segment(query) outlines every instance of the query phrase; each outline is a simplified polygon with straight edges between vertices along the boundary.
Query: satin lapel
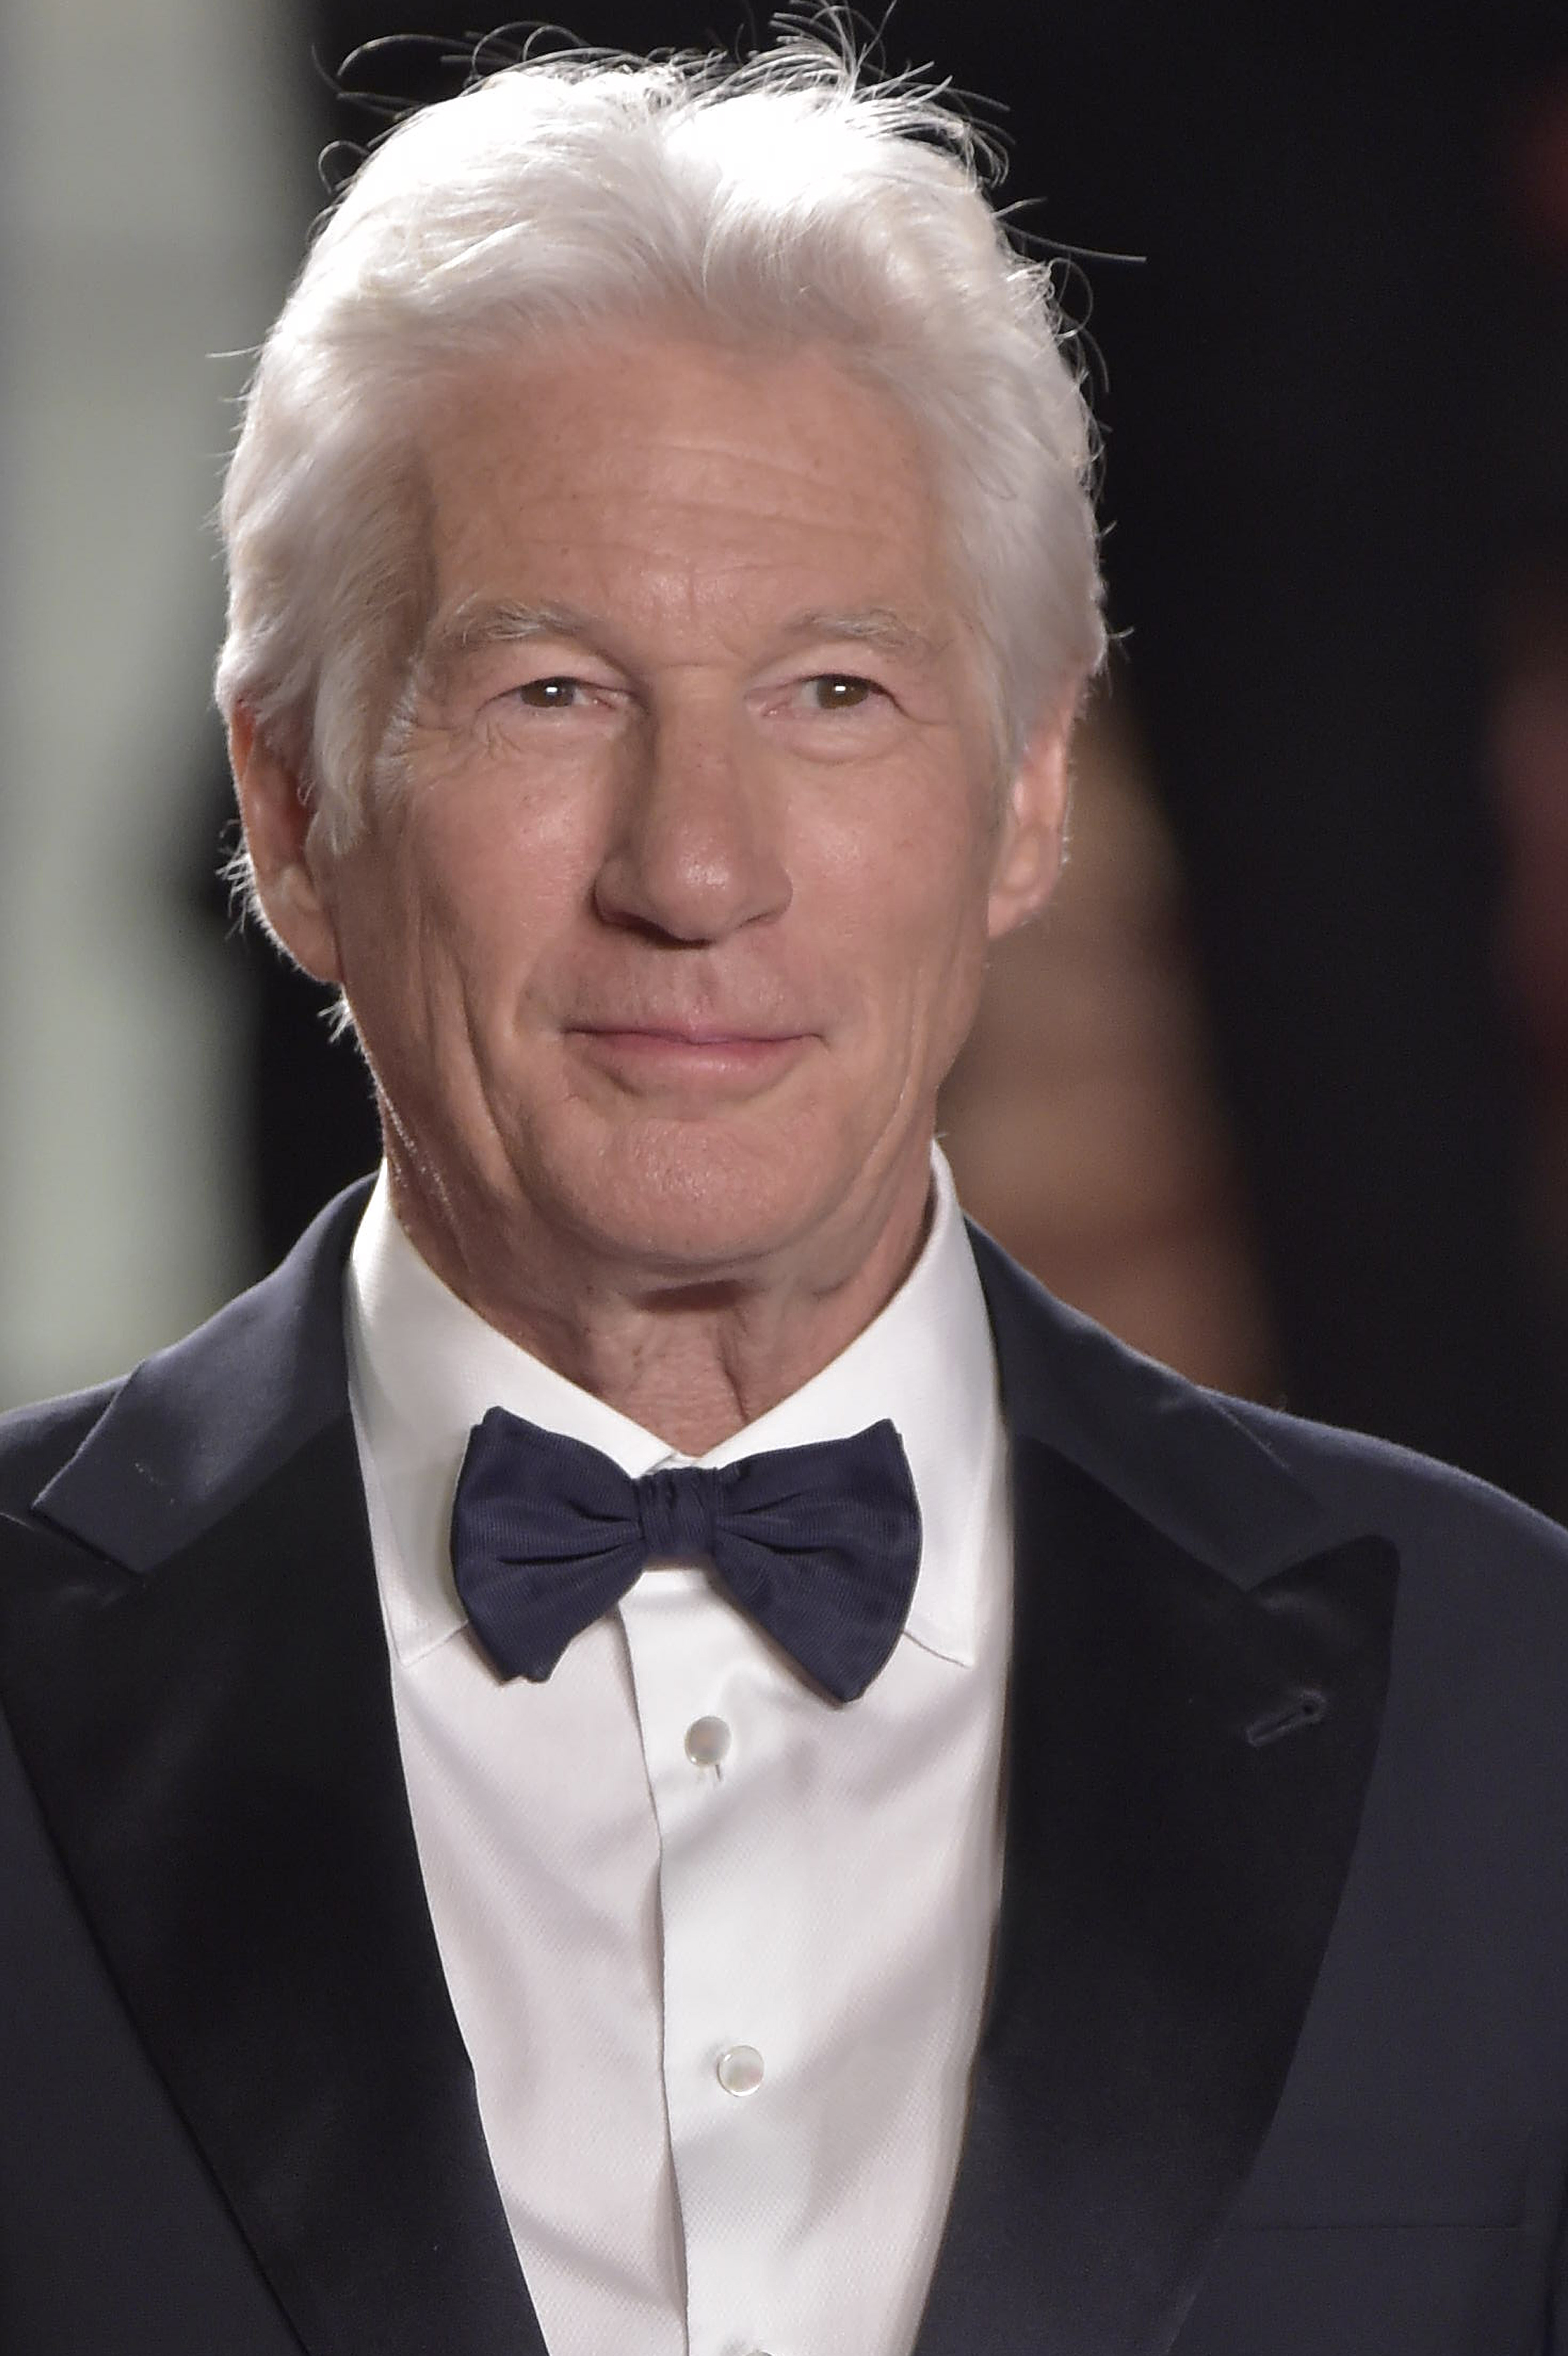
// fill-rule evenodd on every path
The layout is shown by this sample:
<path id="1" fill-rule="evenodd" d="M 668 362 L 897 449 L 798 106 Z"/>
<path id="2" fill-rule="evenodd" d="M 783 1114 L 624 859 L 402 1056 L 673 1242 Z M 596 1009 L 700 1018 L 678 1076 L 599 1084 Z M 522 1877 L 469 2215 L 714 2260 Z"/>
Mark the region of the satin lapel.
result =
<path id="1" fill-rule="evenodd" d="M 969 2133 L 918 2356 L 1162 2356 L 1174 2341 L 1218 2235 L 1276 2106 L 1338 1905 L 1374 1752 L 1386 1677 L 1395 1564 L 1386 1541 L 1360 1538 L 1246 1587 L 1206 1565 L 1051 1447 L 1014 1435 L 1018 1585 L 1004 1898 L 992 1996 L 977 2061 Z"/>
<path id="2" fill-rule="evenodd" d="M 308 2356 L 544 2356 L 479 2126 L 470 2070 L 440 1966 L 408 1814 L 351 1424 L 341 1388 L 338 1412 L 281 1462 L 264 1443 L 261 1484 L 154 1567 L 130 1570 L 39 1525 L 5 1527 L 5 1701 L 44 1811 L 128 2009 Z M 304 1331 L 337 1288 L 337 1268 L 307 1275 Z M 110 1496 L 102 1444 L 75 1486 L 86 1499 Z M 293 1330 L 297 1301 L 279 1296 L 287 1315 L 261 1323 Z M 226 1496 L 242 1484 L 230 1463 L 220 1485 Z M 228 1429 L 246 1401 L 227 1399 Z M 138 1408 L 144 1439 L 158 1422 Z"/>

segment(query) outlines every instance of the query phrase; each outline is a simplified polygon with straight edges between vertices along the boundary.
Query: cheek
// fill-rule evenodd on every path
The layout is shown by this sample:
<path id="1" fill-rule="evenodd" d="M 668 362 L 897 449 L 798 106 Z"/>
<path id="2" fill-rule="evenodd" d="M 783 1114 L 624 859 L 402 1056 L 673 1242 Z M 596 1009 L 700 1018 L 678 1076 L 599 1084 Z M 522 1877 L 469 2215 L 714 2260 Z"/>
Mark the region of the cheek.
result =
<path id="1" fill-rule="evenodd" d="M 958 824 L 950 804 L 940 804 L 926 825 L 904 810 L 898 832 L 880 841 L 839 895 L 823 945 L 825 956 L 838 958 L 865 1030 L 877 1034 L 882 1055 L 903 1060 L 921 1084 L 938 1064 L 944 1070 L 973 1021 L 984 975 L 987 946 L 988 847 L 976 825 Z"/>
<path id="2" fill-rule="evenodd" d="M 544 956 L 584 905 L 592 881 L 591 827 L 581 797 L 526 791 L 500 778 L 475 787 L 455 779 L 438 801 L 432 793 L 412 818 L 401 851 L 400 903 L 401 946 L 421 974 L 427 990 L 456 986 L 477 1016 L 492 996 L 499 1012 L 507 1011 L 521 978 Z"/>
<path id="3" fill-rule="evenodd" d="M 923 1001 L 920 1011 L 928 1081 L 935 1086 L 944 1076 L 975 1020 L 983 984 L 989 946 L 988 912 L 990 876 L 989 841 L 977 817 L 972 826 L 945 835 L 923 916 L 921 946 L 913 953 Z"/>
<path id="4" fill-rule="evenodd" d="M 475 995 L 475 969 L 485 961 L 485 902 L 470 886 L 465 846 L 430 828 L 417 809 L 406 808 L 386 819 L 348 856 L 340 908 L 346 990 L 368 1057 L 389 1094 L 406 1097 L 422 1068 L 437 1076 L 459 1056 L 465 1002 Z"/>

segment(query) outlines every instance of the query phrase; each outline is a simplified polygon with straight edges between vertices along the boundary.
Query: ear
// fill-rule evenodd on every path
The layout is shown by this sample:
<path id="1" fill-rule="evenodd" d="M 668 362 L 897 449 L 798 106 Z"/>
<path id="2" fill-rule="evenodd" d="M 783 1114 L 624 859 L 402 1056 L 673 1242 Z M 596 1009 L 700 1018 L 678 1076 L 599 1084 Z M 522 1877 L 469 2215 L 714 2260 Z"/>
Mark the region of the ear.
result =
<path id="1" fill-rule="evenodd" d="M 1009 782 L 998 824 L 987 910 L 988 937 L 997 939 L 1040 911 L 1054 888 L 1061 866 L 1068 795 L 1067 750 L 1072 723 L 1071 709 L 1048 715 L 1032 733 Z"/>
<path id="2" fill-rule="evenodd" d="M 326 861 L 311 841 L 312 809 L 296 774 L 270 746 L 247 707 L 239 706 L 229 725 L 229 747 L 244 833 L 261 910 L 275 937 L 304 969 L 323 982 L 342 982 L 343 973 L 331 908 L 324 888 Z"/>

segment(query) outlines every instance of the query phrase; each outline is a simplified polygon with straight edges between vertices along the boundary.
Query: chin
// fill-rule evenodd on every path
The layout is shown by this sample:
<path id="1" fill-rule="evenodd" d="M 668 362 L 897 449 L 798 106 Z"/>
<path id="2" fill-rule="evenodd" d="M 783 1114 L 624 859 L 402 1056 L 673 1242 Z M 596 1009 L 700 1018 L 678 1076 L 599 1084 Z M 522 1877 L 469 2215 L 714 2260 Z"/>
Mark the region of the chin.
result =
<path id="1" fill-rule="evenodd" d="M 608 1257 L 642 1263 L 664 1275 L 681 1271 L 714 1280 L 739 1273 L 830 1226 L 848 1188 L 849 1169 L 837 1186 L 826 1156 L 810 1154 L 806 1134 L 746 1139 L 707 1123 L 646 1123 L 574 1173 L 560 1173 L 561 1205 L 577 1233 Z"/>

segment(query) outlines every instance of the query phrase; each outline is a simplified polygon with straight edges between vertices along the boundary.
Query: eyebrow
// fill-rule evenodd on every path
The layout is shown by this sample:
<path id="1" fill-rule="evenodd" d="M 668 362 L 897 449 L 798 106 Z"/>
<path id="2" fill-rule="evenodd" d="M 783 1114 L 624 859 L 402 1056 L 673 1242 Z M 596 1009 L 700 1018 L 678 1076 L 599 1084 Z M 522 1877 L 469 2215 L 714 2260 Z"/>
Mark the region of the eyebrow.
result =
<path id="1" fill-rule="evenodd" d="M 547 639 L 603 646 L 603 626 L 581 608 L 555 603 L 528 604 L 478 594 L 462 602 L 434 630 L 424 649 L 421 667 L 428 681 L 441 680 L 457 659 L 490 647 Z M 815 609 L 793 616 L 782 628 L 780 638 L 794 645 L 827 641 L 869 646 L 894 659 L 928 664 L 948 643 L 886 605 L 845 610 Z"/>
<path id="2" fill-rule="evenodd" d="M 815 611 L 795 617 L 786 626 L 784 635 L 794 641 L 835 640 L 869 645 L 894 659 L 920 662 L 931 661 L 949 641 L 923 629 L 891 607 L 876 606 L 845 611 Z"/>
<path id="3" fill-rule="evenodd" d="M 422 651 L 421 668 L 428 681 L 439 681 L 459 658 L 491 647 L 546 638 L 592 642 L 597 635 L 590 617 L 574 607 L 551 604 L 529 605 L 477 594 L 463 601 L 433 629 Z"/>

